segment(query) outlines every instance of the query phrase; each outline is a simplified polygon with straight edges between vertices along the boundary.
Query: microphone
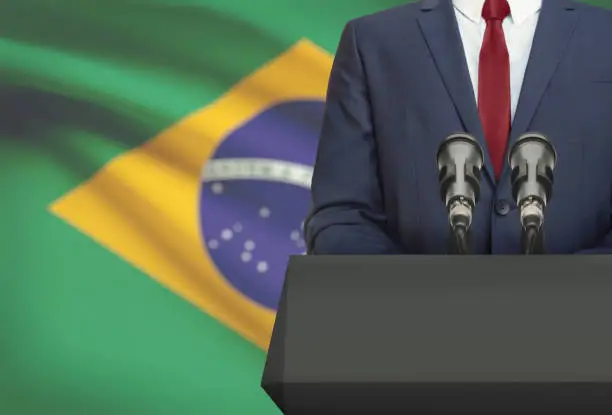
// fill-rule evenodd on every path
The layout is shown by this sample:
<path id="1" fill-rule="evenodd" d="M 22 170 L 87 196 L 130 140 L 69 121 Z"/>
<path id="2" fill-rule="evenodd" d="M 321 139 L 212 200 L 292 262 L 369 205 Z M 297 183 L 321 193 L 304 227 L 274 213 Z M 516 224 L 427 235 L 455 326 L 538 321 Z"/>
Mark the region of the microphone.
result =
<path id="1" fill-rule="evenodd" d="M 543 135 L 535 133 L 526 133 L 518 138 L 509 153 L 508 160 L 511 170 L 512 194 L 520 210 L 520 220 L 526 238 L 525 247 L 526 254 L 534 253 L 536 240 L 544 221 L 544 211 L 551 198 L 554 179 L 553 173 L 557 159 L 556 151 L 551 142 Z"/>
<path id="2" fill-rule="evenodd" d="M 448 212 L 450 226 L 455 238 L 459 253 L 468 254 L 467 235 L 472 222 L 472 213 L 479 199 L 480 191 L 481 170 L 483 165 L 483 151 L 477 140 L 471 135 L 464 133 L 448 136 L 439 147 L 436 158 L 438 167 L 441 196 Z"/>

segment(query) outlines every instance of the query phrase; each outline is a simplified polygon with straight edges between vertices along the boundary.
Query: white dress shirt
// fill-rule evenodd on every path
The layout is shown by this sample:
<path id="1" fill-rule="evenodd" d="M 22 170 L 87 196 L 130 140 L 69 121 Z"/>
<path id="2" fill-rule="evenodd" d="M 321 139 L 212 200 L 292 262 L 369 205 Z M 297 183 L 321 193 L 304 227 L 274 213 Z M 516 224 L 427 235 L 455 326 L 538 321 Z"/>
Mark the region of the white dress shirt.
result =
<path id="1" fill-rule="evenodd" d="M 511 12 L 510 16 L 504 20 L 503 27 L 510 60 L 511 113 L 513 120 L 515 114 L 522 85 L 541 8 L 542 0 L 508 0 Z M 486 23 L 482 17 L 482 11 L 485 0 L 453 0 L 457 21 L 465 52 L 468 68 L 477 102 L 478 92 L 479 55 L 486 27 Z"/>

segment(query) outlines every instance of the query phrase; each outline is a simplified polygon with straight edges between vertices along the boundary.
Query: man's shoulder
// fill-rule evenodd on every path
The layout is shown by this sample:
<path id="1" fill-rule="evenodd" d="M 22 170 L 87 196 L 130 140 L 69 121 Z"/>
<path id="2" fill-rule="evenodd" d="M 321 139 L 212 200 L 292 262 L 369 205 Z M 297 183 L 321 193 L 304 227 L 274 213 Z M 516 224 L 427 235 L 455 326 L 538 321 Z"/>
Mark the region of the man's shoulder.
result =
<path id="1" fill-rule="evenodd" d="M 610 30 L 612 30 L 612 8 L 586 3 L 582 1 L 568 0 L 568 4 L 581 12 L 583 18 L 587 18 L 591 21 L 606 23 L 610 24 Z"/>
<path id="2" fill-rule="evenodd" d="M 404 4 L 355 18 L 348 22 L 347 27 L 351 27 L 354 32 L 356 32 L 362 46 L 367 48 L 368 45 L 377 49 L 383 45 L 388 43 L 394 39 L 403 37 L 412 30 L 417 27 L 417 16 L 421 13 L 422 1 L 417 1 Z"/>
<path id="3" fill-rule="evenodd" d="M 351 20 L 349 24 L 365 29 L 388 28 L 396 25 L 407 24 L 417 16 L 422 6 L 422 1 L 417 1 L 393 7 L 380 11 L 358 17 Z"/>
<path id="4" fill-rule="evenodd" d="M 612 49 L 608 48 L 602 48 L 601 41 L 605 43 L 608 39 L 612 39 L 612 9 L 587 3 L 582 1 L 567 0 L 567 4 L 571 6 L 579 15 L 577 29 L 575 35 L 580 39 L 582 44 L 593 44 L 592 51 L 597 54 L 599 60 L 606 56 L 607 62 L 612 62 Z"/>

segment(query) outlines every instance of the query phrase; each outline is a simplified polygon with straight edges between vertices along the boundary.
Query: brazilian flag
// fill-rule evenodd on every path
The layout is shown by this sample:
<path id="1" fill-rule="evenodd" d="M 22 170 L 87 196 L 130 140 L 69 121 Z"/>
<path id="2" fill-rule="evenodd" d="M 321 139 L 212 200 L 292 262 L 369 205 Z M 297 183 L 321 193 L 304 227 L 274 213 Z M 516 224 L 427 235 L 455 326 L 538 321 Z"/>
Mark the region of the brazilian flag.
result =
<path id="1" fill-rule="evenodd" d="M 252 415 L 279 413 L 259 385 L 288 255 L 305 252 L 302 222 L 309 205 L 308 191 L 328 78 L 340 33 L 348 19 L 405 3 L 401 0 L 78 0 L 3 0 L 0 4 L 0 390 L 0 414 L 116 415 L 163 414 Z M 591 3 L 612 7 L 612 0 Z"/>

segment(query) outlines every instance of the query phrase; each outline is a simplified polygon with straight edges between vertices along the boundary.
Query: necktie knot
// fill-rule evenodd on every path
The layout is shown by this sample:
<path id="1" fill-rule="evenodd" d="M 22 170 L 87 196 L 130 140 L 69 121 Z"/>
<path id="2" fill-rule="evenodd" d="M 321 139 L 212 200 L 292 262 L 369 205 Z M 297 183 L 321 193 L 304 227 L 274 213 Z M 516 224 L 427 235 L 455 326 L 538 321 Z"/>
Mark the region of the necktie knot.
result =
<path id="1" fill-rule="evenodd" d="M 482 16 L 485 21 L 496 20 L 502 21 L 510 15 L 510 7 L 507 0 L 486 0 L 484 4 L 482 12 Z"/>

